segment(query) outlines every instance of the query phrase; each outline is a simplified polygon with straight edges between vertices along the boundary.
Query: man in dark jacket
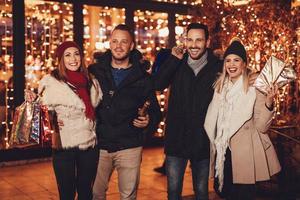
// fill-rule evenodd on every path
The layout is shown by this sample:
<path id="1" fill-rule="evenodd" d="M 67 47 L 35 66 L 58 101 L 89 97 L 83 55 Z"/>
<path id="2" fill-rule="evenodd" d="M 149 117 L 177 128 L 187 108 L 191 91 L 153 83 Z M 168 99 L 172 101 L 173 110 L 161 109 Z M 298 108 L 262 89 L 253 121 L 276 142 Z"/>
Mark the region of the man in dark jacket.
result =
<path id="1" fill-rule="evenodd" d="M 222 65 L 219 59 L 213 55 L 212 51 L 208 48 L 210 40 L 207 26 L 202 24 L 192 23 L 187 28 L 186 48 L 176 47 L 172 48 L 172 54 L 166 61 L 156 74 L 156 88 L 160 90 L 170 86 L 169 104 L 166 122 L 165 143 L 166 165 L 168 184 L 168 200 L 177 200 L 181 199 L 184 173 L 189 159 L 191 163 L 193 184 L 194 191 L 197 199 L 203 200 L 208 199 L 208 184 L 210 143 L 204 129 L 204 122 L 207 109 L 213 95 L 213 84 L 216 79 L 218 72 L 221 71 Z"/>
<path id="2" fill-rule="evenodd" d="M 103 94 L 103 99 L 96 109 L 97 124 L 96 129 L 98 137 L 98 142 L 100 150 L 100 154 L 97 174 L 93 190 L 94 199 L 106 199 L 106 194 L 110 177 L 115 167 L 118 173 L 119 189 L 121 199 L 135 199 L 139 181 L 140 167 L 142 155 L 142 147 L 145 132 L 151 132 L 156 129 L 161 117 L 160 108 L 158 104 L 152 82 L 141 61 L 141 53 L 134 49 L 133 35 L 130 29 L 125 25 L 120 24 L 113 31 L 110 40 L 110 50 L 103 54 L 98 60 L 99 62 L 90 66 L 89 71 L 96 77 L 100 84 Z M 151 103 L 148 109 L 148 114 L 144 116 L 139 116 L 138 111 L 147 100 Z"/>

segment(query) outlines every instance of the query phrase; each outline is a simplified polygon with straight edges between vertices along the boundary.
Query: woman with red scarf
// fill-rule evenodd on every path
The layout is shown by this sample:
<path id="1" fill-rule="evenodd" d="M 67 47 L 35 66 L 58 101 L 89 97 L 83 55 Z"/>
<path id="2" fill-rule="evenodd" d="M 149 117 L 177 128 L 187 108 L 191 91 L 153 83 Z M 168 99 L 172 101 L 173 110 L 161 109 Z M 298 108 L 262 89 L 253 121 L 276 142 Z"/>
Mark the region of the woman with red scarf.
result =
<path id="1" fill-rule="evenodd" d="M 49 110 L 55 110 L 57 114 L 57 118 L 60 123 L 60 128 L 61 149 L 53 149 L 53 166 L 59 191 L 60 199 L 66 200 L 70 200 L 75 198 L 76 191 L 79 200 L 87 200 L 92 199 L 92 185 L 96 174 L 99 152 L 96 147 L 97 140 L 95 130 L 95 111 L 94 109 L 99 102 L 102 96 L 102 92 L 98 82 L 90 76 L 83 64 L 83 56 L 81 50 L 75 42 L 67 41 L 59 45 L 56 51 L 56 55 L 59 62 L 58 67 L 48 75 L 44 76 L 40 82 L 39 88 L 42 104 L 47 106 Z"/>

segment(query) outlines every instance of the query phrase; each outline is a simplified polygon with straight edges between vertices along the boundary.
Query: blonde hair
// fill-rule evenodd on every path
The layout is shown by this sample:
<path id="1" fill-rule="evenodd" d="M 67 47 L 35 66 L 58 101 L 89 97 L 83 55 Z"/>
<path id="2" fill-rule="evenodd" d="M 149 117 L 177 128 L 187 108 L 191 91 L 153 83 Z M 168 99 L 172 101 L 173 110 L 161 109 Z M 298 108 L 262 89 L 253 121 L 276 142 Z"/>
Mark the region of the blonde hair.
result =
<path id="1" fill-rule="evenodd" d="M 221 93 L 225 82 L 229 77 L 227 72 L 225 68 L 225 62 L 223 65 L 223 69 L 219 76 L 215 82 L 213 86 L 214 86 L 215 90 L 217 93 Z M 249 68 L 248 68 L 246 63 L 244 61 L 245 67 L 243 71 L 242 70 L 243 81 L 244 91 L 247 92 L 249 87 L 249 78 L 252 73 L 252 70 Z"/>

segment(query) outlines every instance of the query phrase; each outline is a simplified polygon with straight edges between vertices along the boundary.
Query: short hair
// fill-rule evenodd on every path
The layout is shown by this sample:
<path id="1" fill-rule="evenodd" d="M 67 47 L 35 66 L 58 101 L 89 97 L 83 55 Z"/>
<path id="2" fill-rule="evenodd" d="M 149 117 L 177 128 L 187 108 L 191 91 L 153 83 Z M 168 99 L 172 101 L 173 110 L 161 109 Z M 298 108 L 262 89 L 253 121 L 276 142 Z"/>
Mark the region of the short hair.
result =
<path id="1" fill-rule="evenodd" d="M 204 30 L 205 34 L 206 41 L 209 37 L 209 35 L 208 26 L 204 24 L 200 23 L 190 23 L 187 27 L 187 33 L 192 29 L 200 29 Z"/>
<path id="2" fill-rule="evenodd" d="M 127 31 L 131 37 L 133 42 L 134 40 L 134 34 L 132 30 L 128 25 L 124 24 L 120 24 L 118 25 L 113 29 L 112 33 L 116 30 L 118 30 Z"/>

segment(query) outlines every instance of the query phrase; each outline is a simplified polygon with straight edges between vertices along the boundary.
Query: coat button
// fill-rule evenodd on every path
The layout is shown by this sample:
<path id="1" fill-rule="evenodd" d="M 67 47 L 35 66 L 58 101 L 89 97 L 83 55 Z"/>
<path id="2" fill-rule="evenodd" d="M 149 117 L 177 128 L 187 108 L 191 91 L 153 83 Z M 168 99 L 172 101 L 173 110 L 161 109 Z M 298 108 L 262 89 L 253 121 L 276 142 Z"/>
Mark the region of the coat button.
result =
<path id="1" fill-rule="evenodd" d="M 108 105 L 107 104 L 106 109 L 110 109 L 110 106 Z"/>

